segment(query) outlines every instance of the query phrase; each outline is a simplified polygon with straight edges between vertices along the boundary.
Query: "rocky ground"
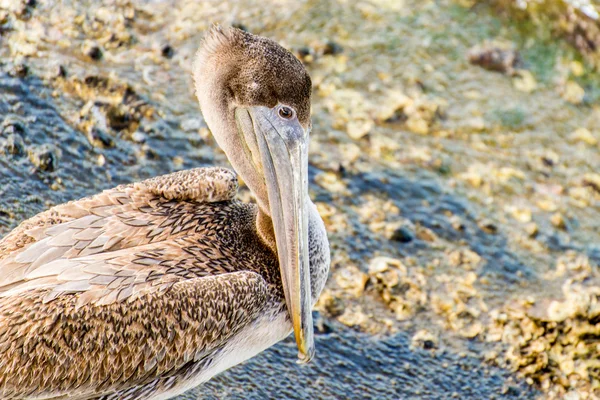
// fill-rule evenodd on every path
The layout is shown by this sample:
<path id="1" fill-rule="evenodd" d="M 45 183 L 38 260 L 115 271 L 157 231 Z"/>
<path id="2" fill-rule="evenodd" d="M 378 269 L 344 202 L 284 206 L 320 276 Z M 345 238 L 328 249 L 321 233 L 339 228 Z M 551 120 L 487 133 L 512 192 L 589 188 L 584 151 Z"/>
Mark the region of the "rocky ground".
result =
<path id="1" fill-rule="evenodd" d="M 0 233 L 6 233 L 20 221 L 50 206 L 116 185 L 185 168 L 211 164 L 227 164 L 198 111 L 191 84 L 191 61 L 205 29 L 215 22 L 230 24 L 273 38 L 294 51 L 308 67 L 313 78 L 313 129 L 311 149 L 311 193 L 327 226 L 332 247 L 332 274 L 318 306 L 318 357 L 310 367 L 295 366 L 292 343 L 284 343 L 189 394 L 185 398 L 524 398 L 592 399 L 600 397 L 600 129 L 600 114 L 597 63 L 598 23 L 583 1 L 578 9 L 564 1 L 531 2 L 462 0 L 272 1 L 246 0 L 239 2 L 169 0 L 161 1 L 34 1 L 0 0 L 0 146 Z"/>

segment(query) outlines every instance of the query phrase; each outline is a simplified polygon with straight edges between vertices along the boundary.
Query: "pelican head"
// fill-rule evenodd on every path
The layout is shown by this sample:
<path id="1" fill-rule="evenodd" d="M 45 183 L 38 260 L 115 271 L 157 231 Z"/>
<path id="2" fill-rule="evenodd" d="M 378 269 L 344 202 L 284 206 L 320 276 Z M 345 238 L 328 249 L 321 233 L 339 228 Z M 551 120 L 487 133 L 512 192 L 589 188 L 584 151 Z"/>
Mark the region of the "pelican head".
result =
<path id="1" fill-rule="evenodd" d="M 261 213 L 270 217 L 287 307 L 292 323 L 301 362 L 309 362 L 314 353 L 313 328 L 311 309 L 312 303 L 308 251 L 308 224 L 306 204 L 308 200 L 308 141 L 311 124 L 310 111 L 311 79 L 301 62 L 274 41 L 233 28 L 222 28 L 217 26 L 210 30 L 198 52 L 194 65 L 194 77 L 197 95 L 203 115 L 217 142 L 255 196 Z"/>

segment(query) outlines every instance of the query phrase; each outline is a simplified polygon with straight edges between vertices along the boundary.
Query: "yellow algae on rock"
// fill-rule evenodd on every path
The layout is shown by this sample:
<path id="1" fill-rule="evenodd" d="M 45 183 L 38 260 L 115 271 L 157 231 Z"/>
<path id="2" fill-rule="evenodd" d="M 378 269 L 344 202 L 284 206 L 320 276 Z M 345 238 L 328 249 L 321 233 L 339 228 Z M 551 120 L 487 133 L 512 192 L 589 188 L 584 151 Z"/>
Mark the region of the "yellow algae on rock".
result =
<path id="1" fill-rule="evenodd" d="M 569 139 L 574 142 L 582 142 L 592 146 L 598 145 L 598 140 L 595 135 L 586 128 L 582 127 L 578 128 L 569 135 Z"/>
<path id="2" fill-rule="evenodd" d="M 334 278 L 339 287 L 343 289 L 355 297 L 359 297 L 363 295 L 365 288 L 365 286 L 369 279 L 368 275 L 359 270 L 356 266 L 348 266 L 339 270 L 334 274 Z"/>
<path id="3" fill-rule="evenodd" d="M 583 100 L 585 95 L 585 91 L 580 85 L 573 81 L 568 81 L 564 86 L 561 94 L 564 99 L 569 102 L 575 104 L 581 104 Z"/>
<path id="4" fill-rule="evenodd" d="M 530 93 L 537 89 L 537 82 L 534 75 L 530 71 L 526 70 L 519 70 L 515 73 L 515 77 L 513 79 L 513 86 L 518 90 L 526 93 Z"/>

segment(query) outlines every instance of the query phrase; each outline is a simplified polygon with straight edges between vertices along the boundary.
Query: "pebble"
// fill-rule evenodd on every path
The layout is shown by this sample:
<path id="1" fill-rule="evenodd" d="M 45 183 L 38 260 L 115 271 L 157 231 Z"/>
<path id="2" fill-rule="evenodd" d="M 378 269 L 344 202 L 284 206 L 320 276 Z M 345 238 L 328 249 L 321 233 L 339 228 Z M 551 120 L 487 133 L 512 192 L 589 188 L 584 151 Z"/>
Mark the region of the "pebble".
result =
<path id="1" fill-rule="evenodd" d="M 391 235 L 390 240 L 395 241 L 402 243 L 408 243 L 414 240 L 414 233 L 408 228 L 404 226 L 402 226 L 393 231 Z"/>
<path id="2" fill-rule="evenodd" d="M 482 220 L 484 221 L 480 221 L 478 225 L 480 229 L 484 232 L 488 234 L 496 234 L 498 231 L 498 226 L 493 221 L 489 220 Z"/>
<path id="3" fill-rule="evenodd" d="M 600 193 L 600 173 L 588 173 L 583 175 L 582 182 L 584 185 L 592 187 L 596 192 Z"/>
<path id="4" fill-rule="evenodd" d="M 314 333 L 317 334 L 325 335 L 330 333 L 334 331 L 331 325 L 318 311 L 314 311 L 313 314 L 314 329 Z"/>
<path id="5" fill-rule="evenodd" d="M 66 78 L 68 74 L 67 67 L 61 64 L 57 66 L 56 65 L 54 72 L 54 76 L 58 78 Z"/>
<path id="6" fill-rule="evenodd" d="M 172 46 L 168 44 L 166 44 L 162 47 L 161 51 L 161 55 L 165 58 L 170 59 L 174 56 L 174 50 Z"/>
<path id="7" fill-rule="evenodd" d="M 411 341 L 411 346 L 414 347 L 422 348 L 426 350 L 437 349 L 439 345 L 439 340 L 438 336 L 433 334 L 427 330 L 423 329 L 418 331 L 412 336 Z"/>
<path id="8" fill-rule="evenodd" d="M 527 234 L 530 238 L 535 238 L 538 234 L 539 231 L 538 226 L 535 222 L 530 222 L 526 224 L 525 223 L 524 229 Z"/>
<path id="9" fill-rule="evenodd" d="M 457 267 L 461 267 L 469 269 L 473 269 L 480 263 L 482 259 L 480 255 L 473 251 L 469 249 L 452 250 L 448 255 L 448 262 L 450 266 Z"/>
<path id="10" fill-rule="evenodd" d="M 147 135 L 145 133 L 138 130 L 131 135 L 132 142 L 133 141 L 137 143 L 145 143 L 147 139 Z"/>
<path id="11" fill-rule="evenodd" d="M 88 139 L 93 146 L 101 148 L 111 148 L 115 146 L 115 142 L 113 138 L 103 130 L 96 127 L 92 127 L 88 135 Z"/>
<path id="12" fill-rule="evenodd" d="M 518 90 L 526 93 L 530 93 L 536 90 L 537 86 L 537 82 L 534 76 L 530 71 L 526 70 L 517 70 L 513 79 L 513 86 Z"/>
<path id="13" fill-rule="evenodd" d="M 49 145 L 43 145 L 39 147 L 29 151 L 29 159 L 32 164 L 39 170 L 47 172 L 51 172 L 55 171 L 58 167 L 59 159 L 59 150 Z"/>
<path id="14" fill-rule="evenodd" d="M 551 216 L 550 220 L 552 224 L 553 225 L 557 228 L 563 230 L 565 230 L 567 226 L 564 216 L 560 213 L 555 213 Z"/>
<path id="15" fill-rule="evenodd" d="M 565 85 L 563 89 L 561 94 L 564 99 L 569 102 L 576 105 L 582 103 L 585 95 L 585 91 L 580 85 L 573 81 L 568 81 Z"/>
<path id="16" fill-rule="evenodd" d="M 99 154 L 96 160 L 96 164 L 100 167 L 103 167 L 106 163 L 106 159 L 104 155 L 100 154 L 100 156 Z"/>
<path id="17" fill-rule="evenodd" d="M 421 240 L 428 242 L 435 242 L 437 238 L 437 235 L 430 229 L 426 227 L 417 224 L 416 229 L 416 237 L 420 239 Z"/>
<path id="18" fill-rule="evenodd" d="M 342 53 L 343 51 L 343 47 L 337 43 L 333 41 L 327 41 L 323 50 L 323 54 L 326 55 L 337 55 Z"/>
<path id="19" fill-rule="evenodd" d="M 4 148 L 7 153 L 12 155 L 19 156 L 23 155 L 25 151 L 25 144 L 23 139 L 21 135 L 13 133 L 10 133 L 6 139 Z"/>
<path id="20" fill-rule="evenodd" d="M 29 68 L 26 64 L 20 63 L 16 63 L 18 64 L 14 64 L 10 70 L 9 75 L 19 78 L 25 78 L 29 73 Z"/>
<path id="21" fill-rule="evenodd" d="M 25 126 L 22 122 L 12 120 L 14 121 L 6 121 L 3 123 L 2 134 L 3 136 L 7 136 L 11 134 L 17 134 L 21 136 L 26 136 L 27 132 L 27 130 Z"/>
<path id="22" fill-rule="evenodd" d="M 569 139 L 573 142 L 582 142 L 594 146 L 598 144 L 598 140 L 588 129 L 584 128 L 578 128 L 570 134 Z"/>
<path id="23" fill-rule="evenodd" d="M 417 116 L 413 116 L 415 117 L 410 117 L 406 122 L 406 126 L 411 132 L 423 135 L 425 135 L 429 133 L 429 126 L 426 120 L 422 119 Z"/>
<path id="24" fill-rule="evenodd" d="M 315 178 L 315 182 L 320 186 L 332 193 L 347 193 L 347 187 L 345 183 L 340 179 L 336 173 L 330 172 L 323 172 L 318 174 Z"/>
<path id="25" fill-rule="evenodd" d="M 368 275 L 359 270 L 356 266 L 348 266 L 338 271 L 334 274 L 334 278 L 339 287 L 343 289 L 355 297 L 359 297 L 363 295 L 365 288 L 366 284 L 369 279 Z"/>
<path id="26" fill-rule="evenodd" d="M 369 276 L 374 287 L 381 296 L 382 300 L 394 313 L 397 320 L 402 321 L 409 319 L 419 310 L 427 305 L 426 278 L 418 269 L 407 269 L 403 262 L 397 259 L 386 257 L 375 257 L 369 264 Z"/>
<path id="27" fill-rule="evenodd" d="M 313 62 L 315 57 L 313 49 L 308 47 L 301 47 L 296 51 L 296 55 L 299 60 L 306 64 L 309 64 Z"/>
<path id="28" fill-rule="evenodd" d="M 512 206 L 507 206 L 506 209 L 513 217 L 516 220 L 522 223 L 528 223 L 532 221 L 532 213 L 530 209 L 526 207 Z"/>
<path id="29" fill-rule="evenodd" d="M 342 315 L 338 316 L 338 321 L 346 326 L 351 327 L 359 327 L 367 322 L 369 318 L 362 310 L 360 306 L 346 308 Z"/>
<path id="30" fill-rule="evenodd" d="M 501 72 L 509 75 L 513 74 L 515 66 L 516 66 L 519 60 L 519 55 L 517 51 L 510 49 L 504 49 L 488 44 L 477 46 L 469 50 L 468 57 L 470 63 L 491 71 Z"/>
<path id="31" fill-rule="evenodd" d="M 103 55 L 103 51 L 101 47 L 97 44 L 93 42 L 89 41 L 86 41 L 83 45 L 82 51 L 84 55 L 85 55 L 96 61 L 102 59 Z"/>
<path id="32" fill-rule="evenodd" d="M 346 130 L 349 137 L 355 140 L 359 140 L 366 136 L 370 132 L 374 125 L 373 121 L 369 119 L 365 119 L 363 120 L 353 120 L 349 121 L 346 127 Z"/>

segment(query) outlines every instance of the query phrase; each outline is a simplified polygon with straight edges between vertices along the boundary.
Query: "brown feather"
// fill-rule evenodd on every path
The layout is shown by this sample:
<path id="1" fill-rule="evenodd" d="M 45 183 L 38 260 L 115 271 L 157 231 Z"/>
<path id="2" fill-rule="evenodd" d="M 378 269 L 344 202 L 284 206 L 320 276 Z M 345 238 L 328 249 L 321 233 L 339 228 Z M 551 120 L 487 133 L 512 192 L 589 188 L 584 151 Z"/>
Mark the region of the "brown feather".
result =
<path id="1" fill-rule="evenodd" d="M 92 197 L 56 207 L 25 222 L 0 242 L 0 248 L 8 250 L 0 255 L 0 398 L 6 399 L 49 395 L 87 399 L 94 393 L 111 393 L 152 383 L 153 390 L 176 383 L 160 374 L 187 368 L 189 361 L 210 353 L 257 315 L 269 295 L 281 296 L 275 253 L 257 239 L 254 223 L 257 209 L 231 200 L 238 185 L 234 174 L 221 168 L 186 171 L 116 188 Z M 194 189 L 185 189 L 192 181 L 197 182 Z M 260 252 L 250 257 L 243 252 Z M 28 236 L 33 229 L 36 237 Z"/>

